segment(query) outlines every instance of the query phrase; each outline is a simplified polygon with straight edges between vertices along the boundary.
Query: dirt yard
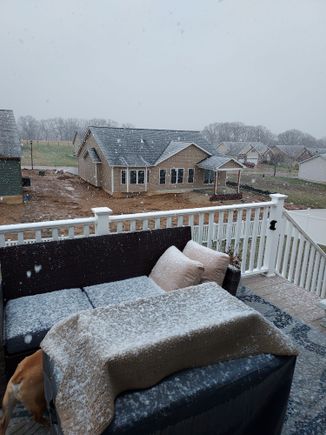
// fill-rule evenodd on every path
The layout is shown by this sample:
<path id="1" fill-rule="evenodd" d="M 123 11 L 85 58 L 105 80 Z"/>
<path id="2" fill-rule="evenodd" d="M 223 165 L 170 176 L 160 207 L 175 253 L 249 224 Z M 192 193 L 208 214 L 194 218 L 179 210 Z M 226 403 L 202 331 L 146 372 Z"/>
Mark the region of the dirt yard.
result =
<path id="1" fill-rule="evenodd" d="M 91 208 L 107 206 L 112 209 L 114 214 L 188 208 L 209 206 L 235 203 L 237 201 L 211 202 L 207 194 L 196 192 L 192 192 L 181 194 L 164 194 L 149 196 L 141 196 L 137 195 L 127 198 L 114 198 L 98 188 L 93 187 L 82 180 L 77 176 L 66 173 L 46 170 L 43 176 L 39 175 L 39 171 L 23 170 L 23 176 L 31 178 L 31 187 L 24 188 L 25 203 L 21 205 L 10 205 L 0 204 L 0 225 L 7 224 L 72 218 L 79 217 L 87 217 L 92 215 Z M 242 202 L 268 201 L 268 197 L 244 192 Z"/>

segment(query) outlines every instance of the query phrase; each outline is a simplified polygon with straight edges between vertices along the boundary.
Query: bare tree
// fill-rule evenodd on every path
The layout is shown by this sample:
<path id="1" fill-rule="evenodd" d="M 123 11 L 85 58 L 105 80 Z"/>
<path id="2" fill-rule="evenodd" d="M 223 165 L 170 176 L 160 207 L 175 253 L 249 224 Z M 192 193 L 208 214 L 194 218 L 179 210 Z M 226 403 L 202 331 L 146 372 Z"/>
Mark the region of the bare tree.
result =
<path id="1" fill-rule="evenodd" d="M 278 135 L 278 144 L 296 145 L 313 146 L 317 146 L 317 142 L 316 138 L 309 134 L 301 131 L 300 130 L 292 129 L 293 130 L 288 130 Z"/>
<path id="2" fill-rule="evenodd" d="M 273 175 L 275 178 L 277 170 L 277 166 L 281 163 L 285 161 L 284 155 L 282 153 L 275 150 L 274 149 L 272 154 L 271 155 L 269 164 L 273 165 L 274 170 Z"/>

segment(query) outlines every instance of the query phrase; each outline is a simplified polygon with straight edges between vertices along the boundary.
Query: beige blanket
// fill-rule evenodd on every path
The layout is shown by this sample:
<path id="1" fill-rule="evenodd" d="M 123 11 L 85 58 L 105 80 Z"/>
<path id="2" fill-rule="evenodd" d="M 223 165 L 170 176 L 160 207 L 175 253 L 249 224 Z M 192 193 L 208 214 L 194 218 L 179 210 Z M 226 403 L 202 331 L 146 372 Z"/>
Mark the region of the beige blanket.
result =
<path id="1" fill-rule="evenodd" d="M 81 312 L 59 323 L 52 328 L 42 342 L 41 347 L 51 358 L 62 374 L 59 384 L 55 405 L 65 434 L 100 434 L 110 423 L 114 414 L 114 399 L 120 392 L 131 389 L 147 388 L 157 383 L 169 374 L 187 368 L 207 365 L 221 360 L 225 360 L 263 353 L 271 353 L 277 355 L 295 355 L 296 350 L 284 335 L 261 315 L 241 302 L 212 282 L 133 302 Z"/>

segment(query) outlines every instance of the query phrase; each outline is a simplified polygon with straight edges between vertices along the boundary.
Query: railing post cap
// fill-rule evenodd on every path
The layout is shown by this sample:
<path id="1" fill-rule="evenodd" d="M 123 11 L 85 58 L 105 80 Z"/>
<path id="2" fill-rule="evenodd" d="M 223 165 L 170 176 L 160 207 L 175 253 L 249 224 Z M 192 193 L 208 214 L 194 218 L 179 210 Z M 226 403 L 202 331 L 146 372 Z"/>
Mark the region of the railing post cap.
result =
<path id="1" fill-rule="evenodd" d="M 103 215 L 112 214 L 112 210 L 110 208 L 106 207 L 96 207 L 91 209 L 94 214 L 99 215 Z"/>
<path id="2" fill-rule="evenodd" d="M 286 195 L 278 193 L 273 193 L 275 194 L 270 194 L 271 199 L 275 202 L 276 202 L 283 199 L 284 200 L 289 196 L 287 195 Z"/>

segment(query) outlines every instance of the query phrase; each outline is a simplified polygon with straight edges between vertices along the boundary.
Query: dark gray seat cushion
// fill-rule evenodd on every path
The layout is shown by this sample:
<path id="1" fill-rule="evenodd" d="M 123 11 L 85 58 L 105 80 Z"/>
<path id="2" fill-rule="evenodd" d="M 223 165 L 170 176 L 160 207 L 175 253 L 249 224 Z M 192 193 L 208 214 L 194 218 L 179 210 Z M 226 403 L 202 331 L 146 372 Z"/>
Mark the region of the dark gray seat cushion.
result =
<path id="1" fill-rule="evenodd" d="M 38 347 L 41 341 L 52 326 L 59 321 L 81 310 L 93 309 L 85 293 L 81 289 L 75 288 L 70 289 L 66 289 L 9 300 L 5 308 L 5 320 L 4 339 L 6 348 L 8 353 L 16 353 L 21 352 Z"/>
<path id="2" fill-rule="evenodd" d="M 126 302 L 158 295 L 166 292 L 147 276 L 141 276 L 133 278 L 85 287 L 84 290 L 88 296 L 94 308 Z"/>

